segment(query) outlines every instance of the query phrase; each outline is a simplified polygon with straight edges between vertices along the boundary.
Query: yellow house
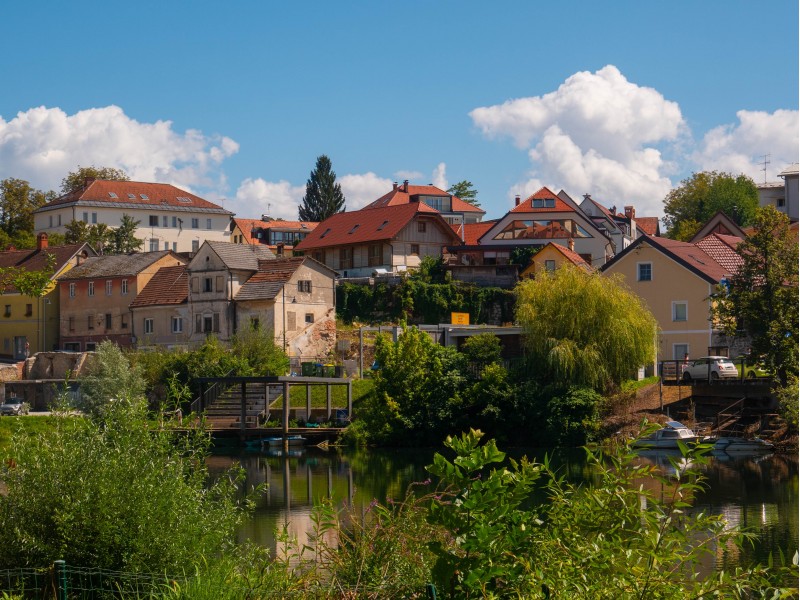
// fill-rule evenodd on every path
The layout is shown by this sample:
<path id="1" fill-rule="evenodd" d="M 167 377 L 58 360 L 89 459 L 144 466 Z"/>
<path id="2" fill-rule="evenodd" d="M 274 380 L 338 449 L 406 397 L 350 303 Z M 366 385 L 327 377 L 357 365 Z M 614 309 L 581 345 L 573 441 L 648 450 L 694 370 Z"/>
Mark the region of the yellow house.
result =
<path id="1" fill-rule="evenodd" d="M 37 249 L 0 251 L 0 268 L 17 268 L 32 272 L 46 270 L 52 261 L 53 272 L 44 293 L 41 297 L 32 297 L 24 294 L 12 286 L 7 286 L 0 297 L 0 356 L 17 360 L 22 360 L 38 352 L 52 350 L 58 347 L 59 329 L 60 299 L 58 287 L 55 280 L 85 258 L 96 254 L 88 244 L 83 243 L 59 246 L 48 247 L 47 234 L 41 233 L 37 238 Z"/>
<path id="2" fill-rule="evenodd" d="M 722 335 L 714 326 L 710 312 L 713 294 L 717 286 L 731 276 L 741 263 L 741 259 L 734 249 L 741 238 L 713 234 L 694 244 L 658 237 L 642 236 L 602 268 L 603 274 L 620 274 L 629 288 L 643 300 L 660 325 L 658 360 L 682 360 L 688 354 L 691 359 L 708 355 L 736 356 L 743 350 L 733 346 L 734 341 Z"/>
<path id="3" fill-rule="evenodd" d="M 530 265 L 519 274 L 522 279 L 534 279 L 537 273 L 546 272 L 552 272 L 559 268 L 564 264 L 570 264 L 589 272 L 593 271 L 591 265 L 582 257 L 574 251 L 574 244 L 571 239 L 568 248 L 552 242 L 549 243 L 535 254 Z"/>

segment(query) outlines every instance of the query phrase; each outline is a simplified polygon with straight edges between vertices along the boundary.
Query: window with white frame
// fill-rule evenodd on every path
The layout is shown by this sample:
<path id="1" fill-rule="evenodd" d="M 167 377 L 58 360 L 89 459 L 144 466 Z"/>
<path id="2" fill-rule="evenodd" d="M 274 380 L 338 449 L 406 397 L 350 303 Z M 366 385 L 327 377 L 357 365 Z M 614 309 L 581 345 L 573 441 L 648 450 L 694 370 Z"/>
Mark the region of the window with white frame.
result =
<path id="1" fill-rule="evenodd" d="M 546 272 L 554 272 L 556 268 L 556 264 L 555 260 L 549 259 L 551 260 L 545 260 L 545 264 L 544 264 Z"/>
<path id="2" fill-rule="evenodd" d="M 672 321 L 676 322 L 680 322 L 687 321 L 688 317 L 688 303 L 685 301 L 673 301 L 672 304 Z"/>
<path id="3" fill-rule="evenodd" d="M 158 251 L 158 239 L 154 238 L 151 238 L 150 241 L 149 248 L 151 252 L 155 252 Z"/>
<path id="4" fill-rule="evenodd" d="M 673 344 L 673 360 L 683 360 L 689 356 L 689 345 L 686 343 L 682 343 L 678 344 Z"/>
<path id="5" fill-rule="evenodd" d="M 212 229 L 212 220 L 213 219 L 209 218 L 207 219 L 206 220 L 206 229 L 208 230 Z"/>
<path id="6" fill-rule="evenodd" d="M 645 263 L 637 263 L 637 281 L 652 281 L 652 263 L 647 262 Z"/>
<path id="7" fill-rule="evenodd" d="M 183 319 L 180 317 L 171 317 L 171 329 L 172 333 L 183 333 Z"/>
<path id="8" fill-rule="evenodd" d="M 74 298 L 76 294 L 76 284 L 74 283 L 70 283 L 69 286 L 69 296 L 70 298 Z"/>
<path id="9" fill-rule="evenodd" d="M 191 221 L 191 225 L 192 229 L 198 229 L 199 227 L 199 219 L 197 218 L 192 218 Z"/>
<path id="10" fill-rule="evenodd" d="M 105 285 L 105 292 L 107 296 L 108 296 L 112 295 L 113 291 L 113 281 L 111 280 L 106 280 Z"/>
<path id="11" fill-rule="evenodd" d="M 124 278 L 121 282 L 121 295 L 127 295 L 128 293 L 128 280 Z"/>
<path id="12" fill-rule="evenodd" d="M 154 331 L 154 319 L 150 318 L 145 318 L 144 321 L 144 333 L 147 334 L 152 334 Z"/>
<path id="13" fill-rule="evenodd" d="M 312 289 L 312 282 L 309 280 L 299 280 L 298 283 L 298 292 L 305 293 L 311 293 Z"/>
<path id="14" fill-rule="evenodd" d="M 93 297 L 95 292 L 94 287 L 94 283 L 95 282 L 92 281 L 88 282 L 88 295 L 89 297 Z"/>

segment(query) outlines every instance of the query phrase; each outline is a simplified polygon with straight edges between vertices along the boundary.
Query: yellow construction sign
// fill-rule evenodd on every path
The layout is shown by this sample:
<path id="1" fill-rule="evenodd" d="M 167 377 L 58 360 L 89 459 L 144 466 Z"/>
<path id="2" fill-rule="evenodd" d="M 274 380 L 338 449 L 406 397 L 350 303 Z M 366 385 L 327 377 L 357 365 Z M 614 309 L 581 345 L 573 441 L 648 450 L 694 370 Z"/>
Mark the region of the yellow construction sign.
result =
<path id="1" fill-rule="evenodd" d="M 451 324 L 456 325 L 469 325 L 469 313 L 451 312 Z"/>

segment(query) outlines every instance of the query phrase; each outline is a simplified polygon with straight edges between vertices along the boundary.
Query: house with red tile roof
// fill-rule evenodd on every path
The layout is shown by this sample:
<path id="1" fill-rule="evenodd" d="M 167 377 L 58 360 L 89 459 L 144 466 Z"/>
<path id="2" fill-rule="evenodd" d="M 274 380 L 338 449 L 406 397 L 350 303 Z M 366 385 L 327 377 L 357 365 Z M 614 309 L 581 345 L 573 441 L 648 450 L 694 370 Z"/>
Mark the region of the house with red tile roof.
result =
<path id="1" fill-rule="evenodd" d="M 510 265 L 512 252 L 517 248 L 543 247 L 552 242 L 568 248 L 571 240 L 575 250 L 587 263 L 596 267 L 603 264 L 614 255 L 614 246 L 609 236 L 598 228 L 591 218 L 565 193 L 556 194 L 544 186 L 522 202 L 518 196 L 515 205 L 507 214 L 493 223 L 491 227 L 479 234 L 475 243 L 449 247 L 448 251 L 456 256 L 456 264 L 485 265 Z"/>
<path id="2" fill-rule="evenodd" d="M 26 272 L 43 271 L 52 272 L 42 297 L 31 297 L 15 287 L 11 282 L 1 282 L 6 284 L 0 296 L 0 357 L 21 360 L 38 352 L 49 351 L 59 347 L 59 320 L 61 297 L 57 279 L 84 260 L 96 254 L 89 245 L 84 243 L 49 247 L 46 233 L 38 234 L 36 249 L 0 251 L 0 270 L 7 272 L 18 269 Z"/>
<path id="3" fill-rule="evenodd" d="M 135 324 L 139 332 L 148 331 L 137 337 L 137 348 L 143 348 L 158 346 L 170 349 L 189 349 L 189 343 L 191 319 L 188 305 L 189 285 L 186 264 L 161 267 L 152 277 L 130 304 L 131 322 Z"/>
<path id="4" fill-rule="evenodd" d="M 230 219 L 233 213 L 196 195 L 169 184 L 140 182 L 99 180 L 88 178 L 83 188 L 62 196 L 37 209 L 34 213 L 34 232 L 64 233 L 70 221 L 83 221 L 89 225 L 103 223 L 112 228 L 118 227 L 126 214 L 139 222 L 134 236 L 144 241 L 143 251 L 171 250 L 177 252 L 195 252 L 205 240 L 216 241 L 230 241 Z"/>
<path id="5" fill-rule="evenodd" d="M 111 341 L 122 347 L 137 345 L 141 339 L 153 333 L 152 323 L 138 323 L 132 319 L 130 305 L 162 267 L 186 265 L 185 258 L 171 251 L 162 251 L 91 257 L 58 278 L 61 297 L 60 332 L 60 348 L 69 351 L 93 351 L 101 341 Z"/>
<path id="6" fill-rule="evenodd" d="M 642 236 L 602 267 L 602 274 L 619 276 L 632 291 L 639 296 L 657 320 L 660 329 L 657 361 L 682 360 L 687 354 L 692 358 L 713 355 L 738 356 L 747 350 L 747 341 L 724 336 L 716 327 L 711 317 L 712 296 L 718 286 L 735 273 L 741 264 L 741 259 L 735 249 L 735 238 L 713 234 L 695 243 L 683 242 L 660 237 Z"/>
<path id="7" fill-rule="evenodd" d="M 443 219 L 452 225 L 459 225 L 480 222 L 485 215 L 485 211 L 433 185 L 412 185 L 407 179 L 400 185 L 394 183 L 391 191 L 366 206 L 362 210 L 366 209 L 381 208 L 419 202 L 423 203 L 439 212 Z"/>
<path id="8" fill-rule="evenodd" d="M 551 243 L 546 245 L 533 256 L 531 264 L 520 273 L 521 279 L 532 279 L 544 272 L 553 272 L 565 264 L 574 266 L 588 273 L 594 272 L 595 269 L 570 247 L 566 248 L 559 244 Z"/>
<path id="9" fill-rule="evenodd" d="M 301 252 L 334 270 L 344 277 L 360 277 L 382 272 L 392 273 L 418 267 L 425 256 L 441 257 L 445 246 L 461 244 L 461 239 L 451 225 L 446 222 L 439 211 L 422 201 L 412 201 L 384 206 L 371 205 L 363 210 L 338 213 L 322 222 L 294 248 L 294 252 Z"/>
<path id="10" fill-rule="evenodd" d="M 251 219 L 233 218 L 231 222 L 231 242 L 241 244 L 261 244 L 266 245 L 277 255 L 286 254 L 291 256 L 291 251 L 295 245 L 304 239 L 309 233 L 315 229 L 318 223 L 302 221 L 288 221 L 281 219 L 273 219 L 265 216 L 260 219 Z"/>

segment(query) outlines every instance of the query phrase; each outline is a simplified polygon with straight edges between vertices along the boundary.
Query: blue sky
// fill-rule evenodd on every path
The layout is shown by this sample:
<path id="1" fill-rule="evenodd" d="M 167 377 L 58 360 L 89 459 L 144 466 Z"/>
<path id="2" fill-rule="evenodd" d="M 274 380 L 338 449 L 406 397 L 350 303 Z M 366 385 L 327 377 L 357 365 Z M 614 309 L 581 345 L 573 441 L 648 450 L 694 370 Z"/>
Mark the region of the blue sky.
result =
<path id="1" fill-rule="evenodd" d="M 763 181 L 757 157 L 771 153 L 768 180 L 798 156 L 798 2 L 470 2 L 163 2 L 11 2 L 2 7 L 4 30 L 0 42 L 0 178 L 20 177 L 43 189 L 56 189 L 66 172 L 88 164 L 122 167 L 136 180 L 171 182 L 224 204 L 240 216 L 253 218 L 265 213 L 293 219 L 317 155 L 328 154 L 345 192 L 349 209 L 357 209 L 391 189 L 391 182 L 408 178 L 414 183 L 448 185 L 464 179 L 472 180 L 489 219 L 506 213 L 516 194 L 528 195 L 544 184 L 578 198 L 585 192 L 609 206 L 635 205 L 639 215 L 660 215 L 664 194 L 694 170 L 713 169 L 744 173 Z"/>

